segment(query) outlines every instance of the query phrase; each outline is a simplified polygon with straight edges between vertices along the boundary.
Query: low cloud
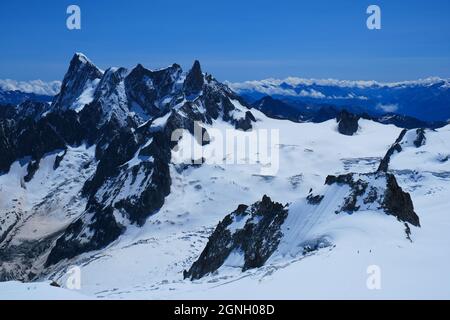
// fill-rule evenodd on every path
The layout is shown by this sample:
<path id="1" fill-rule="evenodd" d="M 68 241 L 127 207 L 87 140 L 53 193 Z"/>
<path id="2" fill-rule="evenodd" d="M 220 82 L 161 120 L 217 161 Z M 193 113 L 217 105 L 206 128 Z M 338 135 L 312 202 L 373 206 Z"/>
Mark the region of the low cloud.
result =
<path id="1" fill-rule="evenodd" d="M 377 107 L 378 109 L 383 111 L 386 112 L 396 112 L 399 108 L 398 104 L 378 104 Z"/>
<path id="2" fill-rule="evenodd" d="M 7 91 L 19 91 L 27 93 L 32 93 L 44 95 L 48 95 L 52 96 L 57 94 L 59 91 L 61 86 L 61 82 L 59 81 L 45 82 L 41 80 L 23 81 L 17 81 L 9 79 L 1 80 L 0 78 L 0 89 Z"/>
<path id="3" fill-rule="evenodd" d="M 320 92 L 313 89 L 309 89 L 311 90 L 303 90 L 298 94 L 302 97 L 307 97 L 319 99 L 322 98 L 326 98 L 326 96 Z"/>

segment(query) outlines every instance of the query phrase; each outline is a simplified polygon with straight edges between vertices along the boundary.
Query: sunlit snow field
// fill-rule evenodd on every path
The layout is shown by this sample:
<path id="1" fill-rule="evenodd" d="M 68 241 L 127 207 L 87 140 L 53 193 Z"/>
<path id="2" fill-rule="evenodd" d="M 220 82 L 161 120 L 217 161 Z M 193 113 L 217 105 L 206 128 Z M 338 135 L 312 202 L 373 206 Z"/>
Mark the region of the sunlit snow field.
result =
<path id="1" fill-rule="evenodd" d="M 143 228 L 129 226 L 126 233 L 104 250 L 83 254 L 70 262 L 81 267 L 81 290 L 75 292 L 52 287 L 45 283 L 33 285 L 14 282 L 0 283 L 0 298 L 65 298 L 142 299 L 339 299 L 450 298 L 450 250 L 450 205 L 447 198 L 450 193 L 450 162 L 440 159 L 450 153 L 450 126 L 427 133 L 427 144 L 418 150 L 405 144 L 403 152 L 394 156 L 391 165 L 402 188 L 410 193 L 421 222 L 422 228 L 412 228 L 412 243 L 406 238 L 403 224 L 379 211 L 364 211 L 351 215 L 329 212 L 333 205 L 333 200 L 324 207 L 321 220 L 312 214 L 307 221 L 313 221 L 306 231 L 325 236 L 332 240 L 333 245 L 308 256 L 294 255 L 288 243 L 283 243 L 263 268 L 242 272 L 231 263 L 223 267 L 216 273 L 195 281 L 184 280 L 182 272 L 190 267 L 200 254 L 217 223 L 241 204 L 251 204 L 261 199 L 264 194 L 281 203 L 291 203 L 288 222 L 302 229 L 303 202 L 312 187 L 314 194 L 322 194 L 326 176 L 352 172 L 362 173 L 375 171 L 381 159 L 402 130 L 392 125 L 384 125 L 361 119 L 358 134 L 351 137 L 338 134 L 336 120 L 331 120 L 320 124 L 306 123 L 295 123 L 267 118 L 256 110 L 251 110 L 258 120 L 254 129 L 279 129 L 280 142 L 276 147 L 279 152 L 279 171 L 272 177 L 260 175 L 260 165 L 204 165 L 178 172 L 174 163 L 171 170 L 172 181 L 171 192 L 160 211 L 149 218 Z M 37 195 L 36 199 L 21 199 L 19 187 L 8 183 L 9 192 L 19 199 L 24 211 L 36 205 L 41 191 L 46 195 L 60 181 L 68 196 L 74 196 L 79 190 L 62 180 L 57 179 L 58 169 L 53 174 L 42 165 L 33 180 Z M 46 228 L 46 219 L 54 219 L 67 224 L 65 212 L 55 204 L 54 213 L 45 217 L 34 215 L 29 218 L 36 222 L 23 225 L 23 237 L 40 237 L 52 231 Z M 70 165 L 77 165 L 76 159 L 83 158 L 83 162 L 92 160 L 92 150 L 72 149 L 61 163 L 61 171 Z M 381 273 L 381 290 L 369 290 L 366 283 L 368 277 L 367 268 L 372 265 L 380 266 Z M 18 182 L 27 169 L 15 163 L 10 173 L 0 178 Z M 55 280 L 64 286 L 67 276 L 64 269 L 55 268 L 49 276 L 40 281 Z M 227 123 L 216 122 L 213 128 L 232 129 Z M 291 239 L 293 244 L 302 234 L 296 234 Z M 55 155 L 48 155 L 49 163 L 53 163 Z M 338 189 L 334 197 L 339 199 Z M 28 289 L 18 290 L 26 285 Z"/>

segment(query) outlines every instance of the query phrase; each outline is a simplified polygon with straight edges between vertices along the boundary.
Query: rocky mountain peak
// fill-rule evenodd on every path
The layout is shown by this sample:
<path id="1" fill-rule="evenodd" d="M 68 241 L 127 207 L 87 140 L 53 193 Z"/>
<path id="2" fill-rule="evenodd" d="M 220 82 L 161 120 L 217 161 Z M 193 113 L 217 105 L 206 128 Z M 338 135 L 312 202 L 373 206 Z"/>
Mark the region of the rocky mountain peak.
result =
<path id="1" fill-rule="evenodd" d="M 89 175 L 79 181 L 80 195 L 86 203 L 77 217 L 64 227 L 46 248 L 48 255 L 46 266 L 58 264 L 63 259 L 75 257 L 82 253 L 103 248 L 119 237 L 129 224 L 142 225 L 150 215 L 157 214 L 170 191 L 172 178 L 170 168 L 172 142 L 171 137 L 174 130 L 182 128 L 193 134 L 195 121 L 211 124 L 216 120 L 223 120 L 241 130 L 249 130 L 256 120 L 245 103 L 226 86 L 210 77 L 206 83 L 198 61 L 184 79 L 181 67 L 177 63 L 159 70 L 150 70 L 139 64 L 130 71 L 124 68 L 110 68 L 103 72 L 82 54 L 75 54 L 71 61 L 60 92 L 49 110 L 34 105 L 35 113 L 28 113 L 37 120 L 8 124 L 6 141 L 0 141 L 0 150 L 7 153 L 9 157 L 0 157 L 0 171 L 6 171 L 17 158 L 27 158 L 27 174 L 24 183 L 33 183 L 48 154 L 58 154 L 53 167 L 57 169 L 65 155 L 64 151 L 84 144 L 95 149 L 95 161 Z M 195 98 L 188 97 L 188 93 L 195 94 Z"/>
<path id="2" fill-rule="evenodd" d="M 62 84 L 60 93 L 55 98 L 53 105 L 54 108 L 66 110 L 69 109 L 76 109 L 82 107 L 85 102 L 83 99 L 79 99 L 82 94 L 89 90 L 93 91 L 103 75 L 103 71 L 96 67 L 85 55 L 76 52 L 71 61 L 68 70 L 64 77 Z"/>
<path id="3" fill-rule="evenodd" d="M 199 61 L 197 60 L 196 60 L 187 75 L 184 84 L 184 89 L 185 93 L 187 96 L 198 93 L 202 90 L 204 82 L 204 78 Z"/>

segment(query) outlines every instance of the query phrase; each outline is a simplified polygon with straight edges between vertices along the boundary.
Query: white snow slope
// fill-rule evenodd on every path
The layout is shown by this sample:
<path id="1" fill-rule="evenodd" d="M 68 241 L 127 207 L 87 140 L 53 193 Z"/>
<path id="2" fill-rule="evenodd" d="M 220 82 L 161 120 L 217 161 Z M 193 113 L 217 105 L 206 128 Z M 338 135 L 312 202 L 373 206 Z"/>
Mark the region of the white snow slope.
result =
<path id="1" fill-rule="evenodd" d="M 307 217 L 297 218 L 303 214 L 304 199 L 312 187 L 315 194 L 321 194 L 326 176 L 352 172 L 363 173 L 375 171 L 380 160 L 401 132 L 398 127 L 361 120 L 359 132 L 351 137 L 338 134 L 335 120 L 319 124 L 305 123 L 301 124 L 267 118 L 256 110 L 251 110 L 258 120 L 253 129 L 279 129 L 280 142 L 274 147 L 280 152 L 279 171 L 273 176 L 263 176 L 260 169 L 268 163 L 236 165 L 218 164 L 193 167 L 179 173 L 173 164 L 171 192 L 160 212 L 150 217 L 143 227 L 129 227 L 126 233 L 104 250 L 84 254 L 67 262 L 63 266 L 76 265 L 81 268 L 81 290 L 77 292 L 88 298 L 118 299 L 337 299 L 450 298 L 450 278 L 446 275 L 450 267 L 450 203 L 443 197 L 449 194 L 450 162 L 444 161 L 449 152 L 450 126 L 427 134 L 427 144 L 418 149 L 405 145 L 403 151 L 392 158 L 392 167 L 405 191 L 410 192 L 417 212 L 421 220 L 422 228 L 412 228 L 412 242 L 406 239 L 403 224 L 381 212 L 368 209 L 351 215 L 334 215 L 333 202 L 323 204 Z M 280 203 L 291 203 L 288 224 L 295 230 L 303 230 L 302 235 L 319 236 L 329 239 L 333 245 L 308 256 L 297 255 L 293 244 L 302 240 L 294 236 L 282 242 L 279 249 L 262 268 L 242 272 L 230 262 L 216 273 L 195 281 L 184 280 L 182 274 L 199 256 L 216 224 L 241 204 L 253 204 L 265 194 Z M 23 298 L 72 298 L 52 291 L 51 297 L 38 291 L 31 297 L 24 284 L 0 283 L 0 298 L 4 298 L 4 292 L 23 292 Z M 373 265 L 378 266 L 381 274 L 379 291 L 367 288 L 368 268 Z M 65 267 L 54 270 L 40 281 L 54 280 L 64 288 L 68 276 Z M 232 129 L 227 123 L 215 122 L 213 128 Z M 45 224 L 34 225 L 38 234 L 46 233 Z M 341 191 L 330 188 L 331 198 L 339 199 Z M 9 179 L 18 170 L 12 170 L 9 174 L 0 178 Z M 217 141 L 213 141 L 207 148 L 212 148 Z"/>

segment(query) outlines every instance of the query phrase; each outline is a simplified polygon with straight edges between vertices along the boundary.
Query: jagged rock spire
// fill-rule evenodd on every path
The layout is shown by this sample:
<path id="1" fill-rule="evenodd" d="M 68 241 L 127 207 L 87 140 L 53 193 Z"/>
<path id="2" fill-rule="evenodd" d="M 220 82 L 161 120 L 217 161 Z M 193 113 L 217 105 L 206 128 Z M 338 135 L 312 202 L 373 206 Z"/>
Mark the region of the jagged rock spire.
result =
<path id="1" fill-rule="evenodd" d="M 184 83 L 184 90 L 186 95 L 188 96 L 192 94 L 195 94 L 201 91 L 203 87 L 204 81 L 204 79 L 200 64 L 198 60 L 196 60 L 193 65 L 191 69 L 188 73 L 186 77 L 186 79 Z"/>
<path id="2" fill-rule="evenodd" d="M 360 117 L 349 112 L 345 110 L 342 110 L 337 117 L 338 126 L 338 130 L 340 134 L 351 136 L 357 132 L 359 127 L 358 120 L 359 122 Z"/>
<path id="3" fill-rule="evenodd" d="M 55 98 L 53 105 L 54 108 L 67 109 L 75 108 L 74 103 L 87 87 L 97 81 L 103 76 L 103 72 L 98 68 L 84 55 L 80 53 L 75 53 L 70 63 L 69 68 L 63 80 L 60 93 Z"/>

